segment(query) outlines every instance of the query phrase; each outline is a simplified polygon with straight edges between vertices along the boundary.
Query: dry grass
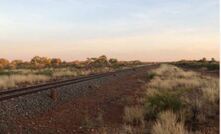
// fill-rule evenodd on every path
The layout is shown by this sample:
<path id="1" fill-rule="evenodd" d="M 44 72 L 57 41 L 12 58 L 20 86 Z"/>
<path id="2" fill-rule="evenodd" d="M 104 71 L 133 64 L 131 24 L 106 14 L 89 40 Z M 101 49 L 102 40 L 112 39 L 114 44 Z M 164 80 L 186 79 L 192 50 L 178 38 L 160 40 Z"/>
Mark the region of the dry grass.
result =
<path id="1" fill-rule="evenodd" d="M 185 90 L 186 92 L 193 91 L 197 89 L 200 89 L 200 94 L 201 92 L 203 93 L 202 96 L 204 96 L 204 99 L 208 99 L 209 101 L 213 102 L 218 99 L 219 99 L 219 81 L 217 78 L 213 78 L 205 76 L 203 77 L 196 73 L 192 72 L 183 71 L 182 69 L 175 67 L 171 65 L 162 65 L 160 68 L 155 70 L 155 72 L 157 75 L 158 76 L 153 79 L 152 79 L 150 83 L 146 85 L 147 91 L 147 95 L 152 95 L 158 92 L 165 91 L 171 91 L 175 92 L 178 90 Z"/>
<path id="2" fill-rule="evenodd" d="M 174 106 L 177 106 L 177 102 L 181 103 L 182 108 L 176 112 L 181 112 L 183 117 L 187 120 L 184 121 L 191 122 L 204 123 L 209 120 L 213 122 L 218 119 L 217 111 L 219 112 L 219 78 L 214 78 L 207 76 L 203 76 L 194 72 L 185 71 L 177 67 L 170 65 L 162 65 L 161 67 L 153 71 L 156 75 L 146 86 L 146 91 L 147 99 L 145 103 L 147 107 L 144 109 L 146 110 L 150 109 L 157 110 L 157 112 L 160 112 L 160 110 L 174 110 Z M 196 126 L 190 124 L 186 124 L 191 128 L 195 129 Z M 158 123 L 158 127 L 162 127 L 160 124 Z M 152 111 L 151 113 L 156 113 L 156 111 Z M 147 116 L 152 116 L 147 113 L 146 117 Z M 171 99 L 175 97 L 178 99 Z M 175 105 L 170 105 L 173 104 Z M 213 126 L 216 127 L 218 126 Z"/>
<path id="3" fill-rule="evenodd" d="M 144 127 L 142 126 L 135 126 L 127 125 L 123 125 L 120 131 L 119 130 L 119 134 L 144 134 L 145 132 L 144 131 Z"/>
<path id="4" fill-rule="evenodd" d="M 33 72 L 33 70 L 29 69 L 6 69 L 1 72 L 15 73 L 16 75 L 16 73 L 21 74 L 29 74 Z"/>
<path id="5" fill-rule="evenodd" d="M 184 123 L 176 121 L 178 120 L 176 116 L 173 112 L 169 111 L 164 111 L 166 112 L 163 112 L 159 114 L 159 118 L 154 125 L 152 129 L 152 134 L 188 134 L 188 133 L 185 129 L 184 127 Z"/>
<path id="6" fill-rule="evenodd" d="M 90 70 L 78 70 L 77 73 L 79 76 L 84 76 L 89 74 L 93 72 Z"/>
<path id="7" fill-rule="evenodd" d="M 61 69 L 63 70 L 58 70 L 54 71 L 52 77 L 66 77 L 77 76 L 78 75 L 76 71 L 72 71 L 67 69 Z"/>
<path id="8" fill-rule="evenodd" d="M 144 123 L 144 111 L 142 107 L 138 106 L 134 106 L 132 107 L 125 107 L 124 112 L 124 118 L 123 116 L 124 121 L 128 124 L 135 125 L 139 125 Z"/>
<path id="9" fill-rule="evenodd" d="M 49 77 L 42 75 L 37 75 L 30 74 L 26 75 L 14 75 L 4 76 L 0 76 L 0 88 L 6 89 L 4 88 L 10 88 L 15 87 L 20 84 L 30 84 L 38 82 L 46 81 L 50 79 Z"/>
<path id="10" fill-rule="evenodd" d="M 97 70 L 76 69 L 74 68 L 56 68 L 58 69 L 52 68 L 47 68 L 43 69 L 33 69 L 35 70 L 29 69 L 9 69 L 11 70 L 6 69 L 1 71 L 0 74 L 0 89 L 5 89 L 9 88 L 16 87 L 20 86 L 22 84 L 26 84 L 28 85 L 39 82 L 47 81 L 51 79 L 56 79 L 60 78 L 67 77 L 84 76 L 90 74 L 90 73 L 110 71 L 110 69 L 109 68 L 105 68 Z"/>
<path id="11" fill-rule="evenodd" d="M 190 78 L 197 77 L 198 75 L 197 73 L 190 71 L 187 72 L 177 67 L 172 65 L 162 64 L 159 68 L 154 70 L 153 72 L 159 76 L 167 78 L 168 77 L 184 78 Z"/>
<path id="12" fill-rule="evenodd" d="M 218 126 L 213 122 L 217 122 L 218 118 L 219 108 L 219 79 L 207 76 L 203 76 L 195 72 L 189 71 L 185 71 L 175 66 L 169 65 L 162 65 L 157 69 L 153 70 L 150 74 L 153 74 L 154 77 L 148 77 L 151 81 L 145 85 L 146 92 L 144 98 L 140 98 L 141 102 L 139 106 L 125 107 L 124 114 L 123 118 L 125 123 L 123 126 L 124 133 L 131 134 L 149 132 L 150 128 L 152 134 L 186 134 L 191 133 L 195 134 L 200 133 L 206 133 L 206 130 L 211 130 L 212 133 L 217 132 Z M 212 126 L 207 126 L 207 122 L 210 122 Z M 137 122 L 142 122 L 142 125 L 141 125 Z M 198 126 L 197 124 L 202 124 Z"/>
<path id="13" fill-rule="evenodd" d="M 154 78 L 148 86 L 149 88 L 162 89 L 171 89 L 184 88 L 188 89 L 189 88 L 197 88 L 201 86 L 201 80 L 195 77 L 191 79 L 178 78 L 174 77 L 165 79 L 159 78 L 161 77 L 157 77 L 155 78 Z"/>
<path id="14" fill-rule="evenodd" d="M 219 80 L 214 78 L 209 78 L 206 82 L 205 80 L 203 84 L 206 85 L 202 88 L 203 94 L 204 99 L 205 99 L 209 102 L 214 103 L 219 100 Z"/>

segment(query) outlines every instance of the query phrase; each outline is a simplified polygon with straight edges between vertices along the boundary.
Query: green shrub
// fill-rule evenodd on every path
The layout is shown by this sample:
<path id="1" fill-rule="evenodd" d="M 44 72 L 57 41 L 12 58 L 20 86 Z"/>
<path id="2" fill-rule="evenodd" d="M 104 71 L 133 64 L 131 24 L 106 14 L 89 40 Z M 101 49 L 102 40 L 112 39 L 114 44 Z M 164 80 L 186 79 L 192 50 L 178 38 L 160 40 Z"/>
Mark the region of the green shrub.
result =
<path id="1" fill-rule="evenodd" d="M 165 92 L 162 92 L 152 96 L 148 96 L 146 101 L 145 104 L 145 118 L 148 119 L 155 119 L 157 116 L 157 114 L 163 111 L 167 110 L 171 110 L 175 112 L 180 110 L 181 109 L 183 105 L 181 99 L 180 99 L 178 94 L 174 94 Z"/>
<path id="2" fill-rule="evenodd" d="M 208 70 L 219 70 L 219 64 L 215 64 L 211 63 L 212 64 L 208 64 L 207 67 Z"/>
<path id="3" fill-rule="evenodd" d="M 206 68 L 209 70 L 219 70 L 219 62 L 214 61 L 212 62 L 213 61 L 208 62 L 196 61 L 181 61 L 183 62 L 179 61 L 181 62 L 177 62 L 173 64 L 181 67 L 190 68 L 191 68 L 195 69 Z"/>
<path id="4" fill-rule="evenodd" d="M 152 72 L 148 72 L 146 77 L 149 81 L 149 79 L 153 79 L 156 75 L 156 73 Z"/>

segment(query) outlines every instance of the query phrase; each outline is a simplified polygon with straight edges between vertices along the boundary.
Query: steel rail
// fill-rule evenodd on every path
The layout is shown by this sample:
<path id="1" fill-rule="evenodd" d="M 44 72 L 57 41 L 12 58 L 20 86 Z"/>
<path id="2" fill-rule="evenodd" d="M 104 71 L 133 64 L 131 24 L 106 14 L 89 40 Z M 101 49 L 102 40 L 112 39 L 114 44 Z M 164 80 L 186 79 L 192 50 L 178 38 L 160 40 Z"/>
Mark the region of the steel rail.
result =
<path id="1" fill-rule="evenodd" d="M 76 80 L 85 79 L 86 76 L 87 78 L 90 77 L 94 77 L 100 74 L 94 74 L 96 75 L 91 75 L 78 77 L 66 80 L 62 80 L 50 82 L 42 84 L 35 85 L 26 87 L 18 88 L 14 89 L 10 89 L 3 91 L 0 92 L 0 95 L 6 94 L 18 91 L 21 92 L 19 91 L 24 91 L 29 89 L 32 88 L 37 88 L 46 86 L 51 85 L 60 84 L 58 83 L 63 83 Z"/>

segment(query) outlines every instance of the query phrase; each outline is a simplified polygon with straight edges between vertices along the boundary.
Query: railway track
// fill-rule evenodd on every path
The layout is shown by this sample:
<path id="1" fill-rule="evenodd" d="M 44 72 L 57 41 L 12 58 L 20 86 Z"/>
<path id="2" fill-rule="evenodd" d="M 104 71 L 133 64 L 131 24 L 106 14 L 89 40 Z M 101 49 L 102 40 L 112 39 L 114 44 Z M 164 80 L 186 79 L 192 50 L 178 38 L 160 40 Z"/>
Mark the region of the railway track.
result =
<path id="1" fill-rule="evenodd" d="M 146 64 L 145 66 L 141 66 L 127 69 L 120 70 L 112 72 L 103 73 L 99 74 L 96 74 L 74 78 L 66 80 L 63 80 L 51 82 L 43 84 L 36 85 L 27 87 L 19 88 L 15 89 L 7 90 L 0 92 L 0 101 L 3 101 L 18 97 L 23 96 L 40 92 L 53 89 L 64 86 L 78 83 L 91 80 L 93 79 L 97 79 L 108 76 L 117 74 L 118 73 L 131 70 L 135 70 L 137 69 L 146 67 Z"/>

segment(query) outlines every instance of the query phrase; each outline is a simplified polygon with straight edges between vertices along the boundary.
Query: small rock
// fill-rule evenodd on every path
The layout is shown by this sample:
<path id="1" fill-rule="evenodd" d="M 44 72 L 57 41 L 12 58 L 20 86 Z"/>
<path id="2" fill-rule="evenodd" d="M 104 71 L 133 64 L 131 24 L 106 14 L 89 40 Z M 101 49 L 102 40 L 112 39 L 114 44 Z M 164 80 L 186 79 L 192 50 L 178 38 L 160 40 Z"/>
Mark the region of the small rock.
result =
<path id="1" fill-rule="evenodd" d="M 35 124 L 32 120 L 31 124 L 34 125 Z"/>

